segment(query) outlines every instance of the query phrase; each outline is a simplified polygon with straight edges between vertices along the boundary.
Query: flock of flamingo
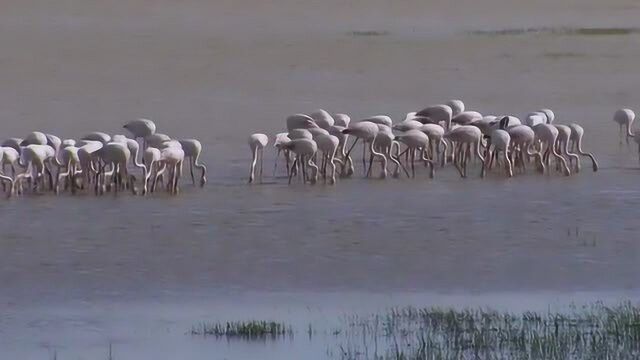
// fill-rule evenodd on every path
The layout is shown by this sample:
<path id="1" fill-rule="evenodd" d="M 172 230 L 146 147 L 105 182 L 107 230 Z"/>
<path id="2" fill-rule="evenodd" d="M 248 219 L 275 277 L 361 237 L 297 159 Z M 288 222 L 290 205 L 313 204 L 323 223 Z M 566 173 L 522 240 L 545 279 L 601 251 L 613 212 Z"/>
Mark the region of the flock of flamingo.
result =
<path id="1" fill-rule="evenodd" d="M 317 110 L 308 115 L 300 114 L 289 116 L 286 120 L 287 132 L 276 134 L 274 142 L 277 153 L 273 174 L 275 178 L 279 157 L 283 154 L 289 184 L 295 176 L 304 183 L 316 183 L 320 175 L 326 183 L 334 184 L 337 177 L 351 177 L 354 173 L 354 162 L 351 154 L 358 141 L 363 143 L 362 158 L 364 177 L 370 177 L 375 163 L 380 165 L 380 178 L 388 177 L 388 167 L 392 166 L 392 177 L 398 177 L 403 172 L 410 178 L 416 178 L 416 163 L 429 168 L 429 177 L 434 178 L 436 169 L 452 164 L 462 177 L 466 177 L 470 161 L 481 162 L 480 177 L 495 168 L 503 167 L 506 176 L 511 177 L 517 172 L 525 173 L 527 166 L 532 164 L 539 173 L 552 172 L 551 159 L 555 159 L 555 170 L 567 176 L 581 169 L 580 157 L 589 157 L 594 172 L 598 170 L 598 164 L 593 154 L 584 151 L 582 145 L 584 129 L 576 123 L 565 125 L 554 123 L 555 115 L 549 108 L 528 113 L 522 122 L 518 117 L 485 115 L 475 111 L 467 111 L 462 100 L 451 100 L 444 104 L 434 105 L 406 115 L 405 119 L 394 124 L 389 116 L 379 115 L 352 122 L 347 114 L 331 114 L 324 110 Z M 193 168 L 200 169 L 200 187 L 205 185 L 207 167 L 199 160 L 203 145 L 196 139 L 173 140 L 167 135 L 156 132 L 156 126 L 151 120 L 139 119 L 127 123 L 123 126 L 132 137 L 92 132 L 78 140 L 66 139 L 36 131 L 23 138 L 9 138 L 0 145 L 0 181 L 8 196 L 49 190 L 57 194 L 61 191 L 93 191 L 96 195 L 127 190 L 142 195 L 155 191 L 159 182 L 170 194 L 177 194 L 184 161 L 188 159 L 192 183 L 197 184 Z M 264 149 L 270 141 L 267 135 L 258 133 L 250 136 L 249 140 L 252 156 L 248 183 L 256 180 L 256 168 L 260 160 L 257 178 L 262 182 Z M 615 112 L 613 119 L 620 127 L 620 142 L 632 138 L 640 145 L 640 131 L 635 136 L 631 130 L 635 115 L 631 109 L 621 109 Z M 128 169 L 129 164 L 140 171 L 140 181 Z M 354 140 L 349 147 L 350 136 Z"/>
<path id="2" fill-rule="evenodd" d="M 195 139 L 174 140 L 167 135 L 156 132 L 156 126 L 151 120 L 139 119 L 127 123 L 123 127 L 133 136 L 117 135 L 111 136 L 102 132 L 91 132 L 77 141 L 73 139 L 62 140 L 57 136 L 36 131 L 29 134 L 24 138 L 10 138 L 3 142 L 0 148 L 0 161 L 2 165 L 0 176 L 4 190 L 9 196 L 22 194 L 26 191 L 36 192 L 50 190 L 58 194 L 61 190 L 75 193 L 82 190 L 90 191 L 92 188 L 98 196 L 108 191 L 130 190 L 135 194 L 155 191 L 157 183 L 161 182 L 171 194 L 177 194 L 179 190 L 178 184 L 185 158 L 189 161 L 192 180 L 195 186 L 194 167 L 201 171 L 200 183 L 202 187 L 206 182 L 206 167 L 199 160 L 202 149 L 201 143 Z M 140 185 L 134 175 L 129 173 L 127 167 L 129 163 L 141 172 Z M 142 139 L 142 152 L 138 143 L 138 139 Z M 10 167 L 12 176 L 7 175 L 7 167 Z M 18 168 L 23 169 L 18 174 Z"/>
<path id="3" fill-rule="evenodd" d="M 527 114 L 523 120 L 511 115 L 505 116 L 484 115 L 476 111 L 467 111 L 462 100 L 451 100 L 446 103 L 427 107 L 419 111 L 408 113 L 402 121 L 394 123 L 389 116 L 379 115 L 352 122 L 346 114 L 331 114 L 321 109 L 308 114 L 298 114 L 290 116 L 286 119 L 287 132 L 277 134 L 273 142 L 277 151 L 274 175 L 276 175 L 279 155 L 283 152 L 289 184 L 295 176 L 304 183 L 317 183 L 320 174 L 324 181 L 334 185 L 337 173 L 340 177 L 348 177 L 354 174 L 354 162 L 351 155 L 355 146 L 360 140 L 363 144 L 363 172 L 365 177 L 370 177 L 375 163 L 380 163 L 380 178 L 388 177 L 388 166 L 392 166 L 392 177 L 398 177 L 402 172 L 411 178 L 416 176 L 416 163 L 429 167 L 429 175 L 432 179 L 437 169 L 452 163 L 462 177 L 466 177 L 470 161 L 481 162 L 480 177 L 495 168 L 503 168 L 506 176 L 511 177 L 517 172 L 524 173 L 531 163 L 539 173 L 552 172 L 551 159 L 555 159 L 555 170 L 567 176 L 581 170 L 581 157 L 587 157 L 591 162 L 593 171 L 598 171 L 598 164 L 593 154 L 583 150 L 582 140 L 584 133 L 583 127 L 575 123 L 566 125 L 554 123 L 555 115 L 551 109 L 543 109 Z M 263 152 L 269 141 L 268 135 L 258 133 L 250 136 L 248 142 L 253 156 L 250 167 L 249 184 L 255 181 L 258 158 L 260 162 L 258 177 L 262 181 Z M 613 120 L 620 125 L 620 141 L 633 137 L 640 145 L 640 133 L 635 138 L 630 128 L 636 115 L 629 109 L 622 109 L 615 112 Z M 349 136 L 354 139 L 349 147 Z"/>

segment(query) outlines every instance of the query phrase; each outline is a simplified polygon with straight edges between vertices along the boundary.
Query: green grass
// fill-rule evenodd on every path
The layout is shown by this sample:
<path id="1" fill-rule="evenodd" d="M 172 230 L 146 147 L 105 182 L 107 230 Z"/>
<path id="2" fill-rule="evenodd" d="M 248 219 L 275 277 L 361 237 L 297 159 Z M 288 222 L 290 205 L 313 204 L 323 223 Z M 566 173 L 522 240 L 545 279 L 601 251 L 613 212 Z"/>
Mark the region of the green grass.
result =
<path id="1" fill-rule="evenodd" d="M 435 308 L 418 309 L 412 308 L 394 309 L 384 316 L 375 315 L 369 318 L 352 318 L 347 325 L 350 333 L 346 342 L 338 344 L 334 357 L 342 359 L 548 359 L 619 359 L 640 358 L 640 308 L 627 303 L 613 307 L 608 307 L 602 304 L 576 309 L 569 313 L 543 313 L 527 312 L 519 314 L 479 309 L 458 310 Z M 376 344 L 375 350 L 370 348 L 370 344 Z M 356 341 L 352 339 L 367 339 Z"/>
<path id="2" fill-rule="evenodd" d="M 276 338 L 293 334 L 292 328 L 282 323 L 271 321 L 247 321 L 245 322 L 208 323 L 202 323 L 191 328 L 190 335 L 196 335 L 211 336 L 232 338 L 251 339 L 255 339 Z"/>

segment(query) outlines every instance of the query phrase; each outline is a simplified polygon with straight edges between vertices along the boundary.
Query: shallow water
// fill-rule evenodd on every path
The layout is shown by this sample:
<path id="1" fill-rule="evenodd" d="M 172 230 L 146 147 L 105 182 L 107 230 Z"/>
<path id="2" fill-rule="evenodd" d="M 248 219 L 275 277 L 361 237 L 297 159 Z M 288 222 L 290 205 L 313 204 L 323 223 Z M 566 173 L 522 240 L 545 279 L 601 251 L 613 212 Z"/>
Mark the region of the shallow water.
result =
<path id="1" fill-rule="evenodd" d="M 111 341 L 117 359 L 195 358 L 326 358 L 331 339 L 311 342 L 299 340 L 264 344 L 239 344 L 185 336 L 191 325 L 203 320 L 239 320 L 268 317 L 285 320 L 304 328 L 309 322 L 325 324 L 345 313 L 380 310 L 393 305 L 489 305 L 518 309 L 560 307 L 572 302 L 637 299 L 638 227 L 635 211 L 640 203 L 638 148 L 618 145 L 618 129 L 610 119 L 617 108 L 637 104 L 639 35 L 635 33 L 602 36 L 545 32 L 514 35 L 500 30 L 530 28 L 634 28 L 640 8 L 635 2 L 562 1 L 522 4 L 493 0 L 484 2 L 458 1 L 450 4 L 363 2 L 223 2 L 189 1 L 180 3 L 131 1 L 121 4 L 67 0 L 45 5 L 36 1 L 10 1 L 0 14 L 0 106 L 4 137 L 21 136 L 35 128 L 72 138 L 94 129 L 121 134 L 123 121 L 144 116 L 155 120 L 160 131 L 176 137 L 197 137 L 203 142 L 210 183 L 203 189 L 193 188 L 186 179 L 180 197 L 36 196 L 0 201 L 0 353 L 10 358 L 45 359 L 56 350 L 62 360 L 104 357 Z M 287 186 L 282 176 L 252 187 L 245 184 L 250 156 L 245 140 L 251 132 L 279 133 L 287 115 L 321 107 L 357 118 L 382 113 L 399 120 L 405 113 L 454 97 L 463 99 L 469 108 L 486 113 L 512 113 L 520 116 L 544 106 L 555 110 L 558 123 L 580 122 L 586 130 L 584 147 L 596 154 L 602 168 L 594 174 L 583 160 L 583 171 L 573 177 L 526 175 L 507 180 L 496 173 L 481 181 L 477 165 L 469 179 L 460 179 L 451 167 L 437 172 L 433 181 L 422 168 L 417 179 L 365 180 L 359 175 L 332 186 Z M 274 151 L 266 152 L 265 173 L 271 175 Z"/>

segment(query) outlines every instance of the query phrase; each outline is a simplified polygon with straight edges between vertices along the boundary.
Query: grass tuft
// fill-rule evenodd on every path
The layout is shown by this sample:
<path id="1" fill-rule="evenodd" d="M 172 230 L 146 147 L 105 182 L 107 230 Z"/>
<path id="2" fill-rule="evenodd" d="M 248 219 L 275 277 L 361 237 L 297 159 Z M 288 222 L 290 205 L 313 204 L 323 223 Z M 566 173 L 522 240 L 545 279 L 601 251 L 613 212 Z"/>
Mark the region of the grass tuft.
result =
<path id="1" fill-rule="evenodd" d="M 389 35 L 389 31 L 387 31 L 386 31 L 364 30 L 366 31 L 353 31 L 349 33 L 349 35 L 354 36 L 360 37 L 361 36 L 367 37 L 380 36 L 384 36 Z"/>
<path id="2" fill-rule="evenodd" d="M 269 321 L 247 321 L 245 322 L 207 323 L 202 323 L 191 328 L 190 333 L 192 335 L 211 336 L 233 338 L 250 339 L 261 339 L 282 337 L 286 335 L 293 336 L 293 331 L 291 327 L 279 322 Z"/>
<path id="3" fill-rule="evenodd" d="M 574 28 L 566 27 L 540 27 L 538 28 L 511 28 L 495 30 L 479 30 L 470 32 L 473 35 L 477 35 L 494 37 L 503 36 L 515 36 L 531 34 L 571 35 L 580 36 L 618 36 L 635 34 L 640 33 L 640 28 L 630 27 L 622 27 L 618 28 L 614 27 L 609 28 L 591 27 Z"/>
<path id="4" fill-rule="evenodd" d="M 640 308 L 627 303 L 610 307 L 601 304 L 575 309 L 570 313 L 542 313 L 528 312 L 517 314 L 480 309 L 459 310 L 436 308 L 417 309 L 411 308 L 391 309 L 379 324 L 376 316 L 365 318 L 352 318 L 347 325 L 350 339 L 357 339 L 377 333 L 381 334 L 377 339 L 370 339 L 366 341 L 341 343 L 337 348 L 341 359 L 541 359 L 607 359 L 640 358 Z M 380 353 L 374 352 L 369 358 L 356 355 L 370 353 L 362 344 L 372 343 L 373 340 L 384 344 Z"/>

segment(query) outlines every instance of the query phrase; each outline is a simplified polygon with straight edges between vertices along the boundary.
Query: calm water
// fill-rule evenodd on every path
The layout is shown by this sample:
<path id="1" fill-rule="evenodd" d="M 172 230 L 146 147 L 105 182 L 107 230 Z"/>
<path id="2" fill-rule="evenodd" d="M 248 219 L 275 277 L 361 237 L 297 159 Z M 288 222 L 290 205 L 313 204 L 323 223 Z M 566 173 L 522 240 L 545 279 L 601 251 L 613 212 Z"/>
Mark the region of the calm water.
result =
<path id="1" fill-rule="evenodd" d="M 186 337 L 189 326 L 203 320 L 283 319 L 303 329 L 311 322 L 328 328 L 342 313 L 378 311 L 392 305 L 484 305 L 512 309 L 541 309 L 597 300 L 637 299 L 640 249 L 637 243 L 640 169 L 636 147 L 619 146 L 612 115 L 616 108 L 638 104 L 640 35 L 584 36 L 545 33 L 514 36 L 480 36 L 471 31 L 536 27 L 631 27 L 640 12 L 635 2 L 568 1 L 519 4 L 494 0 L 482 2 L 460 1 L 446 5 L 410 1 L 399 5 L 382 2 L 243 2 L 169 1 L 115 3 L 66 0 L 44 5 L 37 1 L 9 1 L 0 16 L 0 111 L 3 137 L 20 136 L 37 129 L 72 138 L 94 129 L 121 134 L 124 121 L 143 116 L 155 120 L 160 131 L 176 137 L 197 137 L 203 142 L 210 183 L 202 190 L 185 182 L 180 197 L 36 196 L 0 201 L 0 353 L 3 358 L 46 359 L 57 350 L 60 360 L 104 357 L 111 341 L 117 359 L 326 358 L 331 339 L 252 344 Z M 454 97 L 464 99 L 470 110 L 521 115 L 544 106 L 553 108 L 560 123 L 580 122 L 586 130 L 584 148 L 595 153 L 602 169 L 594 174 L 583 160 L 583 172 L 569 178 L 531 174 L 507 180 L 496 174 L 481 181 L 477 165 L 469 179 L 460 179 L 453 167 L 440 170 L 432 181 L 423 170 L 417 179 L 364 180 L 360 175 L 332 186 L 288 186 L 281 177 L 259 186 L 245 185 L 250 154 L 245 140 L 251 132 L 281 132 L 287 115 L 321 107 L 357 118 L 380 113 L 403 119 L 405 113 Z M 274 152 L 266 152 L 265 174 L 271 174 Z M 353 36 L 353 31 L 379 31 L 383 36 Z"/>

